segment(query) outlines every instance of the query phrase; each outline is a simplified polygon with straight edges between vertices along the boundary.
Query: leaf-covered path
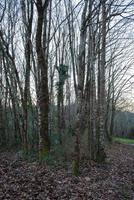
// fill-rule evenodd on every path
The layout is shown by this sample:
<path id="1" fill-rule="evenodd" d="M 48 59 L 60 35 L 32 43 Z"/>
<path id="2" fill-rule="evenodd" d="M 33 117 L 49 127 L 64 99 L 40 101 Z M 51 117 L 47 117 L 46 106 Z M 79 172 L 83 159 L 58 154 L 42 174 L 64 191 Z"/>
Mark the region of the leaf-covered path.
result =
<path id="1" fill-rule="evenodd" d="M 47 167 L 42 167 L 35 163 L 27 163 L 21 160 L 17 159 L 13 153 L 0 153 L 0 200 L 4 200 L 8 199 L 13 200 L 63 200 L 116 200 L 134 200 L 134 146 L 122 145 L 117 144 L 112 146 L 108 151 L 108 159 L 106 164 L 102 165 L 97 165 L 94 163 L 92 163 L 92 167 L 88 168 L 90 167 L 84 163 L 81 167 L 81 173 L 79 177 L 72 177 L 70 170 L 58 169 L 51 169 Z"/>

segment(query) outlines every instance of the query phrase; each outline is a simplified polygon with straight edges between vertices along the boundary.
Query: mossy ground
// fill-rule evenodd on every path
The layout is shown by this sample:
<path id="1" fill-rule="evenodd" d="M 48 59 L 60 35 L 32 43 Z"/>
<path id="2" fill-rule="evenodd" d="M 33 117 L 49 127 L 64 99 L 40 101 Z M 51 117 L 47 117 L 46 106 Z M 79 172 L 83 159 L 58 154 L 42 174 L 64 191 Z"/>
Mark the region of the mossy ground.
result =
<path id="1" fill-rule="evenodd" d="M 134 139 L 123 138 L 119 137 L 113 137 L 113 141 L 125 144 L 134 144 Z"/>

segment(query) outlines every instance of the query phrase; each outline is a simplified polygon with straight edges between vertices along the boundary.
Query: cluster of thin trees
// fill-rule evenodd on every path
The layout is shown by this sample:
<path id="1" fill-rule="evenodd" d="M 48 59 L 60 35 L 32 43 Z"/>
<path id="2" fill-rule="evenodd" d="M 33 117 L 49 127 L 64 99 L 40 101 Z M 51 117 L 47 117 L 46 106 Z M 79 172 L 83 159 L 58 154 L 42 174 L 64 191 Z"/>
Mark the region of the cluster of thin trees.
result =
<path id="1" fill-rule="evenodd" d="M 56 135 L 58 144 L 62 145 L 66 142 L 64 136 L 71 133 L 73 138 L 73 173 L 78 174 L 81 155 L 81 138 L 85 132 L 87 136 L 88 156 L 89 160 L 104 161 L 106 157 L 105 146 L 106 142 L 112 140 L 115 113 L 117 108 L 122 108 L 126 99 L 125 94 L 130 95 L 133 84 L 132 66 L 134 57 L 133 52 L 133 22 L 134 2 L 129 0 L 78 0 L 80 1 L 64 0 L 6 0 L 0 3 L 0 141 L 1 145 L 20 145 L 24 153 L 28 154 L 33 147 L 39 152 L 39 159 L 41 162 L 50 154 L 52 147 L 51 137 Z"/>

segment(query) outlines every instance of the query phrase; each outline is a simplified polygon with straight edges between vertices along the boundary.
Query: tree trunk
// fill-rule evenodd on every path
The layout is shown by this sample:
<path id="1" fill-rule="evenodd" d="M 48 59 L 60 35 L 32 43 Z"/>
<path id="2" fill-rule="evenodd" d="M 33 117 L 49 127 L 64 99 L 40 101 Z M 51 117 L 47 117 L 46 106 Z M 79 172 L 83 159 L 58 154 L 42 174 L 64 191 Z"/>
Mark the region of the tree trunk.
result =
<path id="1" fill-rule="evenodd" d="M 82 117 L 83 109 L 82 111 L 83 105 L 83 92 L 84 88 L 85 72 L 85 54 L 86 36 L 86 31 L 85 20 L 87 8 L 88 1 L 85 1 L 85 5 L 83 10 L 81 22 L 80 42 L 79 49 L 79 54 L 78 63 L 79 61 L 78 68 L 78 81 L 77 94 L 76 98 L 77 110 L 76 120 L 75 133 L 75 144 L 74 153 L 73 166 L 72 170 L 74 175 L 78 175 L 79 171 L 80 152 L 80 139 L 82 120 L 83 120 Z"/>
<path id="2" fill-rule="evenodd" d="M 96 158 L 98 162 L 102 162 L 104 161 L 106 156 L 104 151 L 105 145 L 105 108 L 106 98 L 105 81 L 105 66 L 106 42 L 106 9 L 105 0 L 102 0 L 102 25 L 101 32 L 102 36 L 101 41 L 101 45 L 100 60 L 98 72 L 98 128 L 97 133 L 98 137 L 97 152 Z"/>
<path id="3" fill-rule="evenodd" d="M 38 92 L 39 112 L 39 126 L 40 130 L 39 137 L 39 158 L 40 162 L 42 162 L 44 158 L 48 156 L 49 155 L 50 147 L 50 143 L 48 131 L 48 120 L 49 106 L 49 102 L 48 83 L 48 66 L 46 58 L 45 49 L 43 49 L 42 40 L 42 33 L 43 23 L 44 9 L 46 12 L 49 1 L 46 0 L 44 4 L 45 5 L 42 5 L 42 1 L 38 0 L 36 6 L 37 4 L 38 18 L 37 24 L 36 41 L 36 45 L 37 59 L 37 63 L 40 76 Z"/>

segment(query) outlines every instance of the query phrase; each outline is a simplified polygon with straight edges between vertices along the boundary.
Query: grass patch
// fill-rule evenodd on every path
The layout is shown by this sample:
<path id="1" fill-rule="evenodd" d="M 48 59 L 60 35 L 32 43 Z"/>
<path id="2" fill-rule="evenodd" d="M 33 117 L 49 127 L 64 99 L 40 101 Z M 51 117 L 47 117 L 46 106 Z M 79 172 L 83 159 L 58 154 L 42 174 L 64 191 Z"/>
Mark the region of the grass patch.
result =
<path id="1" fill-rule="evenodd" d="M 134 144 L 134 139 L 123 138 L 119 137 L 113 137 L 113 141 L 125 144 Z"/>

